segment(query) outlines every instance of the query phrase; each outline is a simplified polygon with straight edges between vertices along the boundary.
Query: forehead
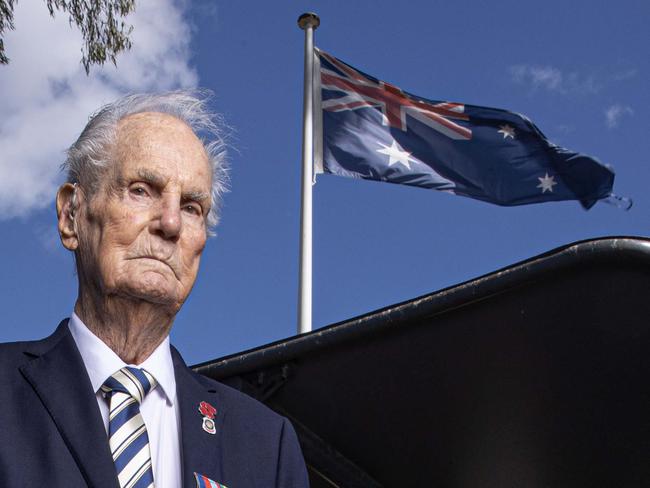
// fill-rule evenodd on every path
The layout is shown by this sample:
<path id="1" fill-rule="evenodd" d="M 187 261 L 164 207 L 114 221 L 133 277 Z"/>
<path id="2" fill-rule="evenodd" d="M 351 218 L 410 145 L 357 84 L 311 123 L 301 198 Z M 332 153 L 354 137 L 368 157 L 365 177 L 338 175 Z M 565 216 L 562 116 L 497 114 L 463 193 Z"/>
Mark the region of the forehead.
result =
<path id="1" fill-rule="evenodd" d="M 211 175 L 208 156 L 202 143 L 186 123 L 172 115 L 155 112 L 145 112 L 127 116 L 118 123 L 115 151 L 116 161 L 115 169 L 122 175 L 146 171 L 159 173 L 164 177 L 186 185 L 200 186 L 203 191 L 208 191 L 211 184 Z"/>

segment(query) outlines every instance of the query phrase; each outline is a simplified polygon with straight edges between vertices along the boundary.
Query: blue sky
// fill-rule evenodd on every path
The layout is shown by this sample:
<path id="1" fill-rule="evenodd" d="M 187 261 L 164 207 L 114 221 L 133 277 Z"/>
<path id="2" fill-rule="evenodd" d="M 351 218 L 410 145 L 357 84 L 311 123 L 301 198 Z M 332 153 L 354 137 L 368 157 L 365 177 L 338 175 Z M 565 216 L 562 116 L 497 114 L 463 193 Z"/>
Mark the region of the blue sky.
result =
<path id="1" fill-rule="evenodd" d="M 314 188 L 314 324 L 317 328 L 446 287 L 576 240 L 609 235 L 647 235 L 650 228 L 650 199 L 647 188 L 650 177 L 650 131 L 644 114 L 650 105 L 649 5 L 648 1 L 597 1 L 409 2 L 401 6 L 387 1 L 258 2 L 149 0 L 136 2 L 132 51 L 118 59 L 117 67 L 96 68 L 88 78 L 79 62 L 81 42 L 62 15 L 51 21 L 43 1 L 16 3 L 16 30 L 4 39 L 12 64 L 0 70 L 0 212 L 2 268 L 0 275 L 0 306 L 6 311 L 0 341 L 40 338 L 48 334 L 71 311 L 77 291 L 72 258 L 57 242 L 53 197 L 61 177 L 57 170 L 66 147 L 75 139 L 91 111 L 125 92 L 198 86 L 215 91 L 213 108 L 222 114 L 230 129 L 231 192 L 226 196 L 217 237 L 208 243 L 195 289 L 177 319 L 171 338 L 190 364 L 208 360 L 293 335 L 296 329 L 302 90 L 303 33 L 295 23 L 302 11 L 317 11 L 323 24 L 316 32 L 316 45 L 367 73 L 427 98 L 503 108 L 528 115 L 553 142 L 598 158 L 616 170 L 615 193 L 633 198 L 635 206 L 627 212 L 602 203 L 585 212 L 576 201 L 506 208 L 438 192 L 323 175 Z"/>

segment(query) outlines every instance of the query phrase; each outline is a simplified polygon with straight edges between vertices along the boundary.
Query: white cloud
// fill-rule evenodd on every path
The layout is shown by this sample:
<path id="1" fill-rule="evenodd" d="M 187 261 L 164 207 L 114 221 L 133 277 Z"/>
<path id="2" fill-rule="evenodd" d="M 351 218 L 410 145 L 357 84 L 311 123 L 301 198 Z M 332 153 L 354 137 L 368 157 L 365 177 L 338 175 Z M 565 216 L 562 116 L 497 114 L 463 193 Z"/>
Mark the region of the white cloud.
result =
<path id="1" fill-rule="evenodd" d="M 623 116 L 633 115 L 634 111 L 630 106 L 619 104 L 618 103 L 612 105 L 605 110 L 606 126 L 611 129 L 618 127 Z"/>
<path id="2" fill-rule="evenodd" d="M 637 75 L 638 71 L 638 70 L 634 68 L 632 68 L 625 70 L 617 72 L 616 72 L 612 75 L 612 79 L 615 81 L 621 81 L 628 80 L 633 78 Z"/>
<path id="3" fill-rule="evenodd" d="M 529 65 L 522 64 L 510 66 L 510 73 L 513 81 L 519 84 L 530 86 L 532 90 L 542 89 L 563 94 L 572 93 L 584 94 L 591 93 L 598 93 L 603 87 L 604 81 L 593 74 L 586 75 L 575 71 L 566 73 L 556 67 L 547 65 Z"/>
<path id="4" fill-rule="evenodd" d="M 0 67 L 0 186 L 0 219 L 23 215 L 50 204 L 60 180 L 59 167 L 64 158 L 64 151 L 77 137 L 91 113 L 102 105 L 125 93 L 139 91 L 151 91 L 196 86 L 199 77 L 190 64 L 190 28 L 183 16 L 183 11 L 174 0 L 139 0 L 135 12 L 126 19 L 134 25 L 131 51 L 117 57 L 117 69 L 110 63 L 102 67 L 92 67 L 90 77 L 86 75 L 80 62 L 82 41 L 79 32 L 68 24 L 67 15 L 57 12 L 56 20 L 51 18 L 44 3 L 39 1 L 15 2 L 15 30 L 6 35 L 4 44 L 11 61 L 8 66 Z"/>
<path id="5" fill-rule="evenodd" d="M 549 66 L 521 65 L 511 66 L 510 71 L 514 81 L 520 83 L 531 84 L 533 88 L 544 88 L 550 91 L 561 90 L 563 83 L 563 75 L 561 71 L 555 67 Z"/>

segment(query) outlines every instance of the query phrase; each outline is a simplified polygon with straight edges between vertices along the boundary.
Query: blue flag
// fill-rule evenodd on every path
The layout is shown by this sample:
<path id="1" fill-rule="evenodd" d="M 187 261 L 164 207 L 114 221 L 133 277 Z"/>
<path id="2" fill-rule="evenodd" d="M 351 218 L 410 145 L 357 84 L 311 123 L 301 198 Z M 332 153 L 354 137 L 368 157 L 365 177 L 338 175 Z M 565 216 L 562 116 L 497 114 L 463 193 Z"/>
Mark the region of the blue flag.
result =
<path id="1" fill-rule="evenodd" d="M 316 171 L 350 177 L 390 182 L 440 190 L 506 206 L 565 200 L 579 200 L 586 210 L 598 201 L 611 195 L 614 178 L 614 172 L 594 158 L 565 149 L 554 144 L 525 116 L 504 110 L 430 100 L 413 95 L 364 73 L 316 48 L 315 53 L 315 78 L 321 82 L 315 91 L 316 115 L 323 118 L 317 123 L 316 156 Z"/>

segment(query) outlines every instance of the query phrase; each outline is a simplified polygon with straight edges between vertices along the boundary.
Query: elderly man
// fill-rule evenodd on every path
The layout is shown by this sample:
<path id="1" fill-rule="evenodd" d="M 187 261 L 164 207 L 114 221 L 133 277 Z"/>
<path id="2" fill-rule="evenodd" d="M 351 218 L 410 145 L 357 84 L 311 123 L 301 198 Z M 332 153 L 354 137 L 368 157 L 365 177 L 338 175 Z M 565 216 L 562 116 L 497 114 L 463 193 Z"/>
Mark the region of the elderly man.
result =
<path id="1" fill-rule="evenodd" d="M 192 372 L 168 341 L 174 318 L 193 286 L 208 233 L 217 220 L 217 208 L 223 188 L 223 143 L 201 97 L 184 91 L 157 95 L 131 95 L 102 108 L 91 120 L 69 151 L 65 166 L 69 177 L 56 197 L 59 234 L 64 247 L 74 253 L 79 283 L 78 297 L 70 319 L 62 321 L 52 336 L 40 341 L 0 345 L 0 487 L 64 487 L 133 488 L 220 487 L 308 487 L 306 471 L 294 431 L 288 421 L 243 394 Z M 213 141 L 205 144 L 198 135 L 209 135 Z"/>

